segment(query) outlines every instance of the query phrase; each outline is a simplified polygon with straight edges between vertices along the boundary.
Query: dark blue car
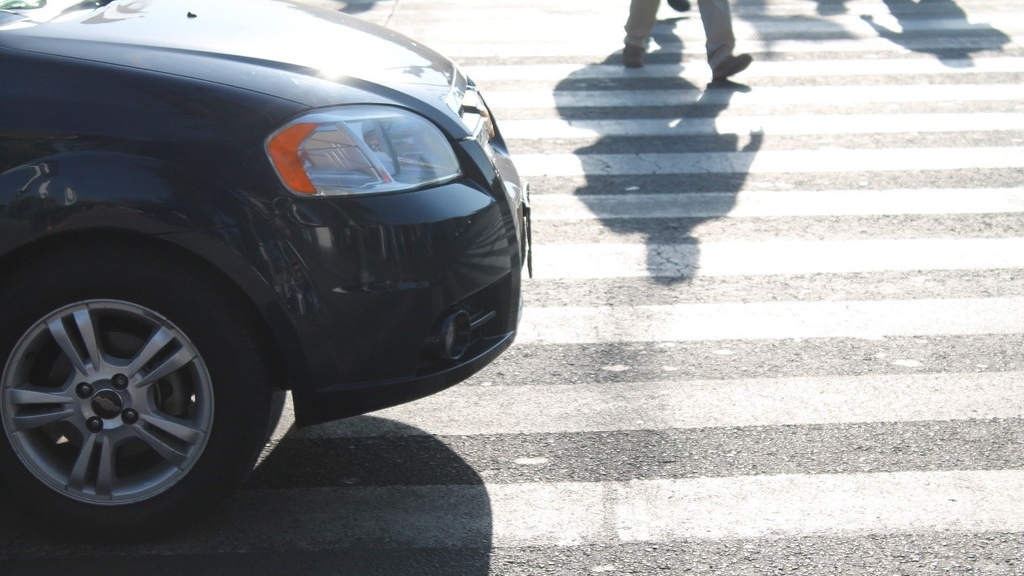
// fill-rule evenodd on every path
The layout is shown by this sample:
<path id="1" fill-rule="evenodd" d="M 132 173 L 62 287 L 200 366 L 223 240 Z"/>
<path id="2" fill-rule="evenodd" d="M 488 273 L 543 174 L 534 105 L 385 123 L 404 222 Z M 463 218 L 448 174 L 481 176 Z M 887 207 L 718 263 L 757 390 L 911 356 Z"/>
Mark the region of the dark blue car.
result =
<path id="1" fill-rule="evenodd" d="M 283 0 L 104 0 L 88 2 L 0 0 L 0 490 L 7 502 L 38 522 L 84 536 L 162 534 L 206 514 L 236 488 L 251 467 L 277 417 L 285 389 L 292 392 L 297 425 L 310 425 L 403 403 L 454 386 L 496 358 L 514 340 L 521 307 L 521 274 L 529 254 L 527 190 L 516 173 L 494 119 L 473 83 L 449 60 L 403 36 L 343 15 Z"/>

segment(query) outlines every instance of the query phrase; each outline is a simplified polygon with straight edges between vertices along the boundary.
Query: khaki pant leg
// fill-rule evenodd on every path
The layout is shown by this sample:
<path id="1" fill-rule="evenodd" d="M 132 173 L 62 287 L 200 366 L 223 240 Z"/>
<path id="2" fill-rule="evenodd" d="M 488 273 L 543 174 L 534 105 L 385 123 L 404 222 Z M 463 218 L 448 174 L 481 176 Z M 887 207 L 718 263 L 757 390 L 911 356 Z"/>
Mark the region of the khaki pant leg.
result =
<path id="1" fill-rule="evenodd" d="M 646 48 L 656 22 L 660 0 L 631 0 L 629 17 L 625 26 L 626 35 L 624 40 L 625 44 Z"/>
<path id="2" fill-rule="evenodd" d="M 735 39 L 732 24 L 731 10 L 729 0 L 698 0 L 698 6 L 706 35 L 706 46 L 708 63 L 713 70 L 732 54 L 735 47 Z"/>

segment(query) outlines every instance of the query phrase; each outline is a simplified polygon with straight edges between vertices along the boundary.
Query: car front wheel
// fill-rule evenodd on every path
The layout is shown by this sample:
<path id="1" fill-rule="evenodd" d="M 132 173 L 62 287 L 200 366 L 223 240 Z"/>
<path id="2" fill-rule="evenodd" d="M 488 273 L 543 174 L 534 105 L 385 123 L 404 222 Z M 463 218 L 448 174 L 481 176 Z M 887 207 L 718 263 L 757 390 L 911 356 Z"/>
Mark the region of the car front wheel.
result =
<path id="1" fill-rule="evenodd" d="M 231 291 L 186 263 L 136 249 L 110 248 L 57 255 L 37 261 L 6 278 L 0 321 L 5 330 L 0 339 L 0 358 L 5 358 L 0 389 L 0 462 L 3 466 L 0 483 L 5 496 L 31 520 L 81 536 L 102 539 L 112 533 L 140 538 L 159 535 L 196 519 L 225 500 L 249 470 L 262 444 L 271 414 L 270 371 L 254 325 Z"/>

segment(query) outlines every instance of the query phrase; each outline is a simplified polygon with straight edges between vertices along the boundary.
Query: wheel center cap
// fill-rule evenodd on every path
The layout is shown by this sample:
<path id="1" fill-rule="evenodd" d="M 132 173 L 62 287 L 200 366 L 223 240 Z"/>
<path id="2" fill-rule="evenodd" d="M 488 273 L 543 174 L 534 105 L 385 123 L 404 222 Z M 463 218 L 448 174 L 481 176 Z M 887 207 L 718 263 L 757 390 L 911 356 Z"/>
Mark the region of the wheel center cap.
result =
<path id="1" fill-rule="evenodd" d="M 111 390 L 102 390 L 93 396 L 92 401 L 92 407 L 97 416 L 106 419 L 114 418 L 121 414 L 123 407 L 123 402 L 119 394 Z"/>

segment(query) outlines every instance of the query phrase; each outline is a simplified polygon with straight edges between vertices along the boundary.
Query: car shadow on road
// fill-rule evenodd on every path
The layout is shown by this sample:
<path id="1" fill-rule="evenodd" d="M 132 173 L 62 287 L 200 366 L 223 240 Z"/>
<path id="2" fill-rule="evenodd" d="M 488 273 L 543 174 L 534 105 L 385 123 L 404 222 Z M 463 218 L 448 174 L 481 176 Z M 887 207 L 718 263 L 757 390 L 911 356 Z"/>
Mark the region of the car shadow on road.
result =
<path id="1" fill-rule="evenodd" d="M 734 95 L 752 91 L 747 85 L 721 80 L 700 86 L 682 77 L 689 70 L 707 70 L 702 58 L 683 63 L 681 41 L 671 31 L 678 19 L 660 20 L 653 38 L 660 47 L 648 54 L 644 69 L 623 68 L 621 52 L 612 53 L 604 61 L 573 72 L 557 84 L 554 95 L 559 116 L 573 126 L 583 127 L 592 121 L 597 136 L 574 151 L 584 169 L 584 182 L 573 191 L 607 229 L 630 243 L 638 237 L 646 248 L 646 274 L 658 283 L 669 284 L 691 281 L 700 267 L 700 224 L 725 216 L 732 208 L 764 139 L 763 132 L 744 134 L 719 130 L 717 119 L 729 108 Z M 618 94 L 636 95 L 634 100 L 605 109 L 578 104 L 577 91 L 590 90 L 596 78 L 612 100 Z M 671 202 L 691 193 L 705 193 L 694 211 L 678 209 Z M 643 123 L 650 135 L 638 138 L 629 123 Z M 615 158 L 628 173 L 624 174 L 608 168 L 606 158 Z M 628 204 L 646 200 L 660 203 L 656 207 L 631 209 Z M 622 75 L 609 77 L 608 71 L 618 68 Z M 599 122 L 608 117 L 616 118 L 615 122 Z M 637 217 L 639 211 L 649 216 Z"/>
<path id="2" fill-rule="evenodd" d="M 109 544 L 76 544 L 49 533 L 26 529 L 13 523 L 9 514 L 0 514 L 0 572 L 5 576 L 87 574 L 156 576 L 190 574 L 225 576 L 355 574 L 367 576 L 428 573 L 455 576 L 483 576 L 491 572 L 492 516 L 489 498 L 480 476 L 457 454 L 437 439 L 399 422 L 364 415 L 322 427 L 288 431 L 255 470 L 242 490 L 205 522 L 169 539 L 139 544 L 122 544 L 116 534 L 109 535 Z"/>

